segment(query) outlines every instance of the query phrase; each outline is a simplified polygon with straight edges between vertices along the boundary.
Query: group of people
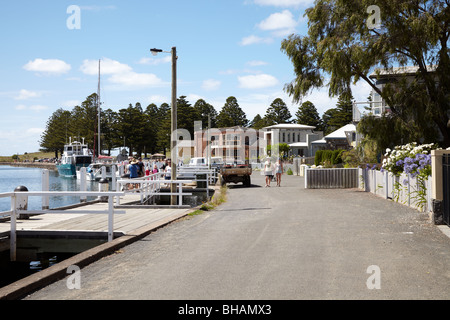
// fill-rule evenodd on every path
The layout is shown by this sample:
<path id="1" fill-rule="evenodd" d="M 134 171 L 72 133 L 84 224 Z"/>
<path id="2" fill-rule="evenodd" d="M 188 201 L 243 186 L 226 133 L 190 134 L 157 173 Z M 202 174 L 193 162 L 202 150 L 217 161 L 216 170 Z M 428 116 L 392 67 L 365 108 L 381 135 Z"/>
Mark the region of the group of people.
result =
<path id="1" fill-rule="evenodd" d="M 167 159 L 163 162 L 148 162 L 144 163 L 142 158 L 136 158 L 130 157 L 127 165 L 125 162 L 125 176 L 132 179 L 147 176 L 158 173 L 164 173 L 165 180 L 171 180 L 171 160 Z M 132 187 L 138 187 L 137 186 Z"/>
<path id="2" fill-rule="evenodd" d="M 273 163 L 270 157 L 268 157 L 265 162 L 264 165 L 264 172 L 263 170 L 265 177 L 265 187 L 270 187 L 270 184 L 273 179 L 275 174 L 276 184 L 276 186 L 280 187 L 281 185 L 281 177 L 283 173 L 283 165 L 279 157 L 275 163 Z"/>

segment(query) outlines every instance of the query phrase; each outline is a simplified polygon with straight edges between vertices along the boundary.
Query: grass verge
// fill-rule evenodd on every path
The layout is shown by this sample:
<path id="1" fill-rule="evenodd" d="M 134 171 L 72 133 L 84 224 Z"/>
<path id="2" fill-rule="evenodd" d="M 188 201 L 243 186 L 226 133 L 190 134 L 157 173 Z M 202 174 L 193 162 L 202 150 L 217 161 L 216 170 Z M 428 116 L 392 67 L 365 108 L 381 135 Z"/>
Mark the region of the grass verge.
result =
<path id="1" fill-rule="evenodd" d="M 190 216 L 200 215 L 206 211 L 209 211 L 214 209 L 221 204 L 225 202 L 226 202 L 227 187 L 226 186 L 222 186 L 219 190 L 215 192 L 213 196 L 209 202 L 206 202 L 201 205 L 200 208 L 188 214 Z"/>

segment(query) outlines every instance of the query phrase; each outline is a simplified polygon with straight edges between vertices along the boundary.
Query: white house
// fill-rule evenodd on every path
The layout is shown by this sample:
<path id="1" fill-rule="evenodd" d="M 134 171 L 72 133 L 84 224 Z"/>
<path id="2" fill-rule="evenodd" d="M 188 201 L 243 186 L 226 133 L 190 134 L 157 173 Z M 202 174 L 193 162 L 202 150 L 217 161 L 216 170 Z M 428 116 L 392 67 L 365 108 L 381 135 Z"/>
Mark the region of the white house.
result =
<path id="1" fill-rule="evenodd" d="M 324 149 L 348 149 L 356 146 L 356 137 L 357 139 L 356 125 L 352 124 L 348 124 L 344 126 L 326 136 L 322 139 L 318 140 L 312 142 L 312 150 L 314 155 L 317 150 Z"/>
<path id="2" fill-rule="evenodd" d="M 289 145 L 291 154 L 295 156 L 307 156 L 305 157 L 313 156 L 312 149 L 312 142 L 320 139 L 324 136 L 322 132 L 314 132 L 315 127 L 301 124 L 277 124 L 260 129 L 264 132 L 264 139 L 268 145 L 273 145 L 281 143 L 285 143 Z M 265 150 L 265 151 L 267 155 L 267 150 Z"/>

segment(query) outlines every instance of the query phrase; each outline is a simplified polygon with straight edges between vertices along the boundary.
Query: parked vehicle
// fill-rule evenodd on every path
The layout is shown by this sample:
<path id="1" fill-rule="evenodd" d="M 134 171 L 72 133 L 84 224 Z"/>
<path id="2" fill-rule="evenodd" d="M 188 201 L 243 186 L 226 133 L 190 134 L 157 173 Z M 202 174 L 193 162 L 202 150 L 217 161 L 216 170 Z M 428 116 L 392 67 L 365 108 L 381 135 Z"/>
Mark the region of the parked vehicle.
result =
<path id="1" fill-rule="evenodd" d="M 251 186 L 251 179 L 252 169 L 250 165 L 244 164 L 224 164 L 220 170 L 221 178 L 221 184 L 224 185 L 227 183 L 234 183 L 236 184 L 242 182 L 246 186 Z"/>

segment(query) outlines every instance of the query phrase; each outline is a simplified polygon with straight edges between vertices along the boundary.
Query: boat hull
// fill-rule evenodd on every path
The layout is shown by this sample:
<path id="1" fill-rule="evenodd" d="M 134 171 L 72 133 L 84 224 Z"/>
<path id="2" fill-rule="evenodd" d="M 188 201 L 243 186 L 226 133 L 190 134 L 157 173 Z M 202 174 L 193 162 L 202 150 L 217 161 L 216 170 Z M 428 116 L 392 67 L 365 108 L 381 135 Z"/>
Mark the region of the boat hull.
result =
<path id="1" fill-rule="evenodd" d="M 76 175 L 76 169 L 75 165 L 71 164 L 59 164 L 61 165 L 57 165 L 57 169 L 60 176 L 65 177 L 75 177 Z"/>

